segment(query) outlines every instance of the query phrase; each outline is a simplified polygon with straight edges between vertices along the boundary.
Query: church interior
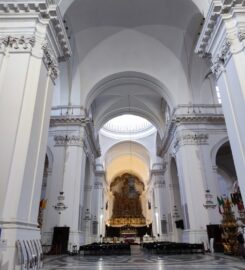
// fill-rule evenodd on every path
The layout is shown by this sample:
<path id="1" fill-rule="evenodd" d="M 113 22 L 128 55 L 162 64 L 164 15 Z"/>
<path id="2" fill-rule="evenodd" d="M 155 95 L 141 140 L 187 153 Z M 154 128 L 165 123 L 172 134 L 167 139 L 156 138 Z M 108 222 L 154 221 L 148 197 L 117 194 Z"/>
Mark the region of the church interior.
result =
<path id="1" fill-rule="evenodd" d="M 245 201 L 245 85 L 244 77 L 245 59 L 245 0 L 0 0 L 0 124 L 1 128 L 0 157 L 0 270 L 47 269 L 125 269 L 156 269 L 160 270 L 181 269 L 244 269 Z"/>

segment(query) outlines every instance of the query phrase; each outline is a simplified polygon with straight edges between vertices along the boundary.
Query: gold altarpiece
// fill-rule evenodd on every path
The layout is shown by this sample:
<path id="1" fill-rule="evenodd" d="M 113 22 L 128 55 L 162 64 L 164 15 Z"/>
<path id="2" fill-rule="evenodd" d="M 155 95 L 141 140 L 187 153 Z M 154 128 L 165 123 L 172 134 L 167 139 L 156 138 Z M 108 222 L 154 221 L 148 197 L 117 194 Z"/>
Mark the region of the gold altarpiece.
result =
<path id="1" fill-rule="evenodd" d="M 115 178 L 110 187 L 111 191 L 114 194 L 113 212 L 111 219 L 109 221 L 110 226 L 124 226 L 126 225 L 138 227 L 139 226 L 146 226 L 146 220 L 142 213 L 142 208 L 141 201 L 140 197 L 144 189 L 144 185 L 136 176 L 127 173 Z"/>

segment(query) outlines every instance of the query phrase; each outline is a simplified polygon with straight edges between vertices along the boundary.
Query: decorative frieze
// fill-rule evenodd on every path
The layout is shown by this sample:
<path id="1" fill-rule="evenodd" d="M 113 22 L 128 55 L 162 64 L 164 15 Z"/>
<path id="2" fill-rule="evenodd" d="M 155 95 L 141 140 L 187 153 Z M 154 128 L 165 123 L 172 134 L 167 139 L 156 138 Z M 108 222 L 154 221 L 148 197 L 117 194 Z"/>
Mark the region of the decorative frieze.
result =
<path id="1" fill-rule="evenodd" d="M 201 56 L 201 57 L 206 58 L 207 56 L 212 58 L 212 65 L 211 69 L 218 80 L 219 77 L 233 53 L 236 53 L 244 49 L 244 44 L 241 42 L 245 39 L 244 28 L 244 23 L 245 19 L 244 10 L 241 14 L 241 12 L 244 8 L 244 0 L 234 0 L 228 1 L 216 0 L 211 2 L 210 8 L 208 13 L 202 30 L 195 49 L 195 52 Z M 235 16 L 238 12 L 239 16 Z"/>
<path id="2" fill-rule="evenodd" d="M 190 130 L 195 125 L 225 125 L 224 115 L 223 114 L 221 105 L 216 105 L 194 104 L 192 105 L 181 105 L 175 108 L 171 115 L 170 120 L 167 126 L 165 131 L 165 135 L 159 148 L 158 153 L 159 156 L 164 156 L 164 155 L 171 145 L 176 135 L 176 131 L 179 126 L 183 125 L 187 126 L 191 126 Z"/>
<path id="3" fill-rule="evenodd" d="M 4 50 L 8 48 L 10 50 L 18 50 L 31 51 L 35 44 L 35 37 L 33 36 L 13 36 L 7 35 L 9 36 L 0 36 L 0 46 L 1 50 Z"/>
<path id="4" fill-rule="evenodd" d="M 62 115 L 58 116 L 51 116 L 50 122 L 50 126 L 82 126 L 86 127 L 85 126 L 89 121 L 88 119 L 83 117 L 84 116 L 66 115 Z"/>
<path id="5" fill-rule="evenodd" d="M 217 79 L 219 77 L 221 72 L 222 72 L 224 66 L 228 61 L 230 59 L 231 53 L 230 48 L 232 43 L 230 42 L 232 41 L 227 38 L 226 38 L 223 44 L 224 45 L 221 45 L 220 49 L 217 54 L 214 60 L 213 59 L 213 64 L 211 67 L 212 72 L 213 72 Z"/>
<path id="6" fill-rule="evenodd" d="M 8 19 L 13 18 L 14 20 L 21 19 L 25 19 L 28 14 L 28 20 L 32 18 L 41 22 L 45 21 L 45 25 L 48 21 L 49 31 L 53 37 L 48 41 L 53 43 L 53 47 L 54 47 L 56 51 L 56 55 L 58 56 L 61 61 L 67 58 L 71 55 L 71 49 L 68 37 L 63 22 L 62 16 L 57 5 L 57 1 L 53 1 L 49 0 L 48 1 L 44 0 L 34 1 L 29 0 L 25 2 L 23 1 L 4 1 L 4 3 L 0 3 L 0 15 L 8 16 Z"/>
<path id="7" fill-rule="evenodd" d="M 54 135 L 55 146 L 79 146 L 83 147 L 84 143 L 84 141 L 82 137 L 78 135 L 56 135 L 55 137 Z"/>
<path id="8" fill-rule="evenodd" d="M 44 52 L 43 60 L 46 67 L 52 80 L 55 80 L 58 76 L 59 71 L 58 70 L 58 64 L 57 60 L 53 54 L 51 49 L 49 48 L 48 43 L 49 42 L 45 42 L 45 43 L 42 47 L 42 48 Z"/>
<path id="9" fill-rule="evenodd" d="M 209 138 L 208 134 L 200 133 L 192 133 L 188 134 L 185 134 L 177 135 L 174 145 L 175 150 L 179 149 L 179 147 L 186 145 L 204 145 L 208 143 L 208 138 Z"/>
<path id="10" fill-rule="evenodd" d="M 238 36 L 240 42 L 242 42 L 245 38 L 245 31 L 239 31 Z"/>

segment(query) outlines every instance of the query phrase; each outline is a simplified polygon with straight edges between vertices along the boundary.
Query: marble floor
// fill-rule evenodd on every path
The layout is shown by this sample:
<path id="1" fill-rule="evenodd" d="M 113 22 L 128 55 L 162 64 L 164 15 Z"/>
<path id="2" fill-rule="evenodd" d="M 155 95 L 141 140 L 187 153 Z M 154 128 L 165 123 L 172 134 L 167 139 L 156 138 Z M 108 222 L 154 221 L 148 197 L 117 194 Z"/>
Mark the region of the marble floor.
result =
<path id="1" fill-rule="evenodd" d="M 208 254 L 204 255 L 175 255 L 167 256 L 148 254 L 140 251 L 139 247 L 133 247 L 131 256 L 106 256 L 102 257 L 92 256 L 72 256 L 48 257 L 45 259 L 44 270 L 84 270 L 124 270 L 173 270 L 177 269 L 182 270 L 190 270 L 194 269 L 205 270 L 245 270 L 245 259 L 231 257 L 220 254 L 212 255 Z"/>

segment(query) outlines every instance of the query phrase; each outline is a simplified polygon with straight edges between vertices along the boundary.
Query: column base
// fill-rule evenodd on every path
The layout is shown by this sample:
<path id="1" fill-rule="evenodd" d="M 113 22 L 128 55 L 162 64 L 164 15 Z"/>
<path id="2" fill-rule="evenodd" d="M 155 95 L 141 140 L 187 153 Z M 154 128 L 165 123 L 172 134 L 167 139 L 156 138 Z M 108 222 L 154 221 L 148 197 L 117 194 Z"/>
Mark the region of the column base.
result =
<path id="1" fill-rule="evenodd" d="M 2 229 L 0 247 L 0 270 L 14 270 L 21 269 L 21 267 L 18 263 L 16 243 L 17 240 L 40 240 L 41 236 L 40 235 L 40 230 L 37 226 L 37 224 L 31 224 L 23 222 L 17 221 L 0 221 L 0 226 Z"/>
<path id="2" fill-rule="evenodd" d="M 205 249 L 208 249 L 208 238 L 207 231 L 205 230 L 184 230 L 183 233 L 183 242 L 190 243 L 204 243 Z"/>
<path id="3" fill-rule="evenodd" d="M 73 247 L 76 246 L 77 246 L 78 251 L 80 247 L 80 246 L 84 244 L 84 236 L 82 232 L 78 231 L 70 231 L 69 238 L 68 247 L 68 251 L 73 252 Z"/>

